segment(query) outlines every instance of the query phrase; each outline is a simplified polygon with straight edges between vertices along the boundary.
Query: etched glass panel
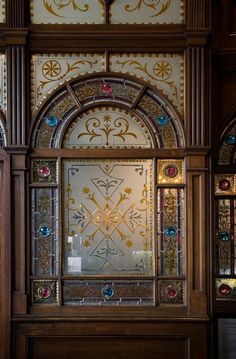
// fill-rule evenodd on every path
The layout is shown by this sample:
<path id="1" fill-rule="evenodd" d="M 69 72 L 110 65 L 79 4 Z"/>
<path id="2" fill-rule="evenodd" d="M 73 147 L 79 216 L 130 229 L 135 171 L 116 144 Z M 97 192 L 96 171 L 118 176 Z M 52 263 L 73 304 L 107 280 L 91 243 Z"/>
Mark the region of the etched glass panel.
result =
<path id="1" fill-rule="evenodd" d="M 91 306 L 95 305 L 104 306 L 149 306 L 154 305 L 154 284 L 152 280 L 119 280 L 88 280 L 74 281 L 64 281 L 63 286 L 63 300 L 64 304 L 75 305 Z"/>
<path id="2" fill-rule="evenodd" d="M 57 206 L 57 190 L 52 188 L 36 188 L 32 190 L 32 275 L 54 275 L 58 273 L 58 229 Z"/>
<path id="3" fill-rule="evenodd" d="M 100 0 L 31 0 L 31 20 L 33 24 L 99 24 L 104 23 L 104 2 Z"/>
<path id="4" fill-rule="evenodd" d="M 236 274 L 236 200 L 232 199 L 219 199 L 216 203 L 216 233 L 217 255 L 217 273 L 221 275 L 232 275 Z"/>
<path id="5" fill-rule="evenodd" d="M 113 160 L 86 160 L 63 160 L 63 187 L 62 191 L 63 201 L 63 233 L 65 253 L 64 264 L 64 273 L 84 274 L 149 275 L 153 274 L 153 225 L 152 182 L 153 172 L 151 160 Z"/>
<path id="6" fill-rule="evenodd" d="M 158 191 L 158 240 L 159 266 L 159 274 L 167 276 L 176 276 L 183 275 L 184 267 L 183 269 L 184 233 L 184 194 L 183 189 L 160 188 Z"/>
<path id="7" fill-rule="evenodd" d="M 148 148 L 152 147 L 152 142 L 146 125 L 135 115 L 129 111 L 118 108 L 110 107 L 102 107 L 100 108 L 95 108 L 83 113 L 75 119 L 67 130 L 63 143 L 63 147 L 68 148 L 144 148 Z"/>
<path id="8" fill-rule="evenodd" d="M 153 0 L 149 1 L 145 0 L 115 0 L 112 4 L 110 14 L 111 19 L 111 23 L 118 24 L 178 24 L 183 22 L 184 8 L 184 0 Z"/>

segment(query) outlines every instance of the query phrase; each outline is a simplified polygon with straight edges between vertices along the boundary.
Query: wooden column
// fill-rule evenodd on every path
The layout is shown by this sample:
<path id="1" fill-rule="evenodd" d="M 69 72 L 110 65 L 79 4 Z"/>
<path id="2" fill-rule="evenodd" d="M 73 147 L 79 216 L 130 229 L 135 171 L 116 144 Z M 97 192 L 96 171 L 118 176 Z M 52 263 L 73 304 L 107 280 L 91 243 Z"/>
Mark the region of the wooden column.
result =
<path id="1" fill-rule="evenodd" d="M 209 199 L 209 195 L 207 175 L 209 168 L 208 169 L 207 149 L 188 149 L 186 160 L 187 180 L 186 182 L 187 186 L 186 198 L 188 211 L 187 214 L 187 234 L 186 232 L 188 257 L 187 270 L 189 281 L 188 294 L 189 292 L 189 299 L 188 306 L 190 315 L 202 316 L 206 316 L 208 312 L 207 299 L 207 292 L 209 273 L 209 267 L 207 266 L 209 254 L 209 238 L 208 234 L 209 228 L 208 224 L 209 220 L 207 213 Z"/>

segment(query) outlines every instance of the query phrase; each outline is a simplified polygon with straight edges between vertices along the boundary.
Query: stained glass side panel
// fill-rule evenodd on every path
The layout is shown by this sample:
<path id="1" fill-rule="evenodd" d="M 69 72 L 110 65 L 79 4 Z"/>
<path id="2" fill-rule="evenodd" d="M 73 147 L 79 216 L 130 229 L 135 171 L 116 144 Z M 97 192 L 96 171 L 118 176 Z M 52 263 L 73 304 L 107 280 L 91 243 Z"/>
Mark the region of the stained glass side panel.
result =
<path id="1" fill-rule="evenodd" d="M 154 305 L 154 284 L 152 280 L 143 280 L 139 281 L 135 280 L 87 280 L 75 281 L 69 280 L 71 281 L 64 281 L 63 288 L 63 300 L 64 304 L 75 305 L 90 306 L 94 305 L 105 306 L 149 306 Z"/>
<path id="2" fill-rule="evenodd" d="M 217 267 L 217 273 L 221 275 L 232 275 L 236 274 L 236 199 L 220 199 L 215 201 L 216 213 L 216 241 L 217 249 L 216 253 Z"/>
<path id="3" fill-rule="evenodd" d="M 183 275 L 184 269 L 183 265 L 184 247 L 184 194 L 183 189 L 167 188 L 159 188 L 158 191 L 158 246 L 159 268 L 159 274 L 166 276 L 179 276 Z"/>
<path id="4" fill-rule="evenodd" d="M 56 275 L 58 272 L 58 225 L 57 208 L 58 204 L 57 193 L 57 189 L 49 188 L 34 188 L 32 191 L 32 274 L 37 276 L 42 275 Z"/>
<path id="5" fill-rule="evenodd" d="M 56 281 L 48 280 L 33 280 L 31 284 L 32 298 L 32 304 L 39 304 L 43 305 L 48 304 L 57 304 L 58 300 L 58 284 Z"/>
<path id="6" fill-rule="evenodd" d="M 64 273 L 76 274 L 139 275 L 153 275 L 153 269 L 153 218 L 152 181 L 153 175 L 152 160 L 96 160 L 92 161 L 74 160 L 63 160 L 63 186 L 62 190 L 63 202 L 63 234 L 65 255 L 64 262 Z"/>
<path id="7" fill-rule="evenodd" d="M 236 279 L 234 278 L 217 278 L 215 283 L 216 293 L 216 298 L 219 300 L 236 300 Z"/>

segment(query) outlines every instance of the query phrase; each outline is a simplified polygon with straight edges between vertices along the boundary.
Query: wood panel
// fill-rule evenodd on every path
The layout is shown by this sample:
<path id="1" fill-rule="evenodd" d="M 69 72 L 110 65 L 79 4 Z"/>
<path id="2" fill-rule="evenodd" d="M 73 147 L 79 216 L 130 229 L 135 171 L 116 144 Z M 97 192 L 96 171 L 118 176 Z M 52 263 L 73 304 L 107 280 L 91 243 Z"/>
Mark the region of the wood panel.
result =
<path id="1" fill-rule="evenodd" d="M 76 322 L 74 321 L 69 322 L 51 321 L 46 323 L 43 320 L 32 323 L 15 323 L 14 329 L 16 341 L 15 343 L 16 353 L 15 359 L 42 359 L 46 357 L 56 357 L 60 359 L 65 359 L 69 358 L 74 359 L 89 359 L 95 356 L 99 359 L 108 356 L 113 359 L 121 359 L 136 358 L 140 359 L 149 358 L 168 359 L 174 355 L 182 359 L 196 359 L 200 357 L 203 359 L 208 359 L 208 353 L 207 334 L 208 326 L 207 322 L 164 322 L 136 321 L 130 322 L 121 319 L 115 322 L 83 321 Z"/>

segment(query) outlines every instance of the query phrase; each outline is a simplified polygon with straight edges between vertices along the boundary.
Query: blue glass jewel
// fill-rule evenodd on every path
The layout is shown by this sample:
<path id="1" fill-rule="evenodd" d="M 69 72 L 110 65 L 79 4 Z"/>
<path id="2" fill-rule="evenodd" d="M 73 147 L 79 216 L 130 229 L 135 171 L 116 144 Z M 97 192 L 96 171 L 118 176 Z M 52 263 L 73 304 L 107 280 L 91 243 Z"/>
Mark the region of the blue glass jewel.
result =
<path id="1" fill-rule="evenodd" d="M 226 138 L 225 140 L 227 144 L 232 145 L 236 144 L 236 136 L 232 134 L 229 134 Z"/>
<path id="2" fill-rule="evenodd" d="M 105 286 L 102 290 L 102 294 L 108 299 L 112 297 L 113 297 L 113 296 L 115 292 L 114 288 L 110 286 Z"/>
<path id="3" fill-rule="evenodd" d="M 54 127 L 56 126 L 58 122 L 58 118 L 55 116 L 49 116 L 45 118 L 45 120 L 46 124 L 50 127 Z"/>
<path id="4" fill-rule="evenodd" d="M 156 119 L 156 121 L 159 126 L 163 126 L 167 124 L 169 121 L 168 117 L 165 115 L 158 115 Z"/>
<path id="5" fill-rule="evenodd" d="M 169 228 L 168 226 L 165 230 L 166 237 L 167 236 L 172 237 L 176 236 L 177 232 L 176 228 L 171 226 Z"/>
<path id="6" fill-rule="evenodd" d="M 224 241 L 228 241 L 230 238 L 230 234 L 228 232 L 224 231 L 220 232 L 219 236 L 220 240 Z"/>
<path id="7" fill-rule="evenodd" d="M 46 237 L 50 236 L 51 232 L 51 229 L 50 228 L 46 226 L 43 226 L 39 228 L 39 232 L 42 236 Z"/>

